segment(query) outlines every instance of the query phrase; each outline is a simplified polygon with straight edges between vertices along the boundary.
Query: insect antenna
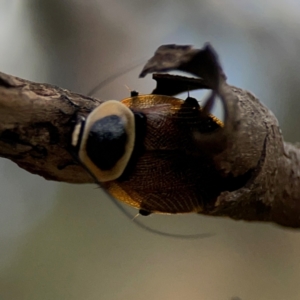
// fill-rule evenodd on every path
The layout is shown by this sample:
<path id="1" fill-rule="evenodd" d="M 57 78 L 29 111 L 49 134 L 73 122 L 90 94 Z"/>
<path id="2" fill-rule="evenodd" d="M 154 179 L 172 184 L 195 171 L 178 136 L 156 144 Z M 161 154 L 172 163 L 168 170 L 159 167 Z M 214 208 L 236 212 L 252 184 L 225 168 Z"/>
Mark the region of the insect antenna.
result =
<path id="1" fill-rule="evenodd" d="M 90 92 L 86 95 L 90 97 L 92 96 L 98 91 L 116 79 L 125 74 L 144 64 L 146 59 L 141 59 L 129 66 L 127 66 L 119 71 L 119 72 L 112 75 L 108 77 L 102 81 L 98 84 L 92 89 L 91 88 Z"/>
<path id="2" fill-rule="evenodd" d="M 111 196 L 109 195 L 113 202 L 122 213 L 139 227 L 149 232 L 160 235 L 161 236 L 174 238 L 183 239 L 195 239 L 206 238 L 214 236 L 214 234 L 210 233 L 193 234 L 191 235 L 179 234 L 169 233 L 154 229 L 150 227 L 139 221 L 138 216 L 139 218 L 140 214 L 136 214 L 135 216 L 131 215 L 124 207 L 124 206 Z"/>

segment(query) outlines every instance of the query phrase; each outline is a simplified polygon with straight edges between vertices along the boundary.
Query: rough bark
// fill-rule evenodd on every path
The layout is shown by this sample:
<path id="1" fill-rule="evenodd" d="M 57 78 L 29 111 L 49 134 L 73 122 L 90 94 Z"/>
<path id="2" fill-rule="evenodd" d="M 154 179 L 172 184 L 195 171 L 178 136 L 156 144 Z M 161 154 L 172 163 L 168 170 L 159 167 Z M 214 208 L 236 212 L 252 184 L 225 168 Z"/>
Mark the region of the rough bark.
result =
<path id="1" fill-rule="evenodd" d="M 210 87 L 213 91 L 211 99 L 218 95 L 223 102 L 226 114 L 224 127 L 208 135 L 193 131 L 193 137 L 197 146 L 208 150 L 215 168 L 225 178 L 233 178 L 240 181 L 240 186 L 222 191 L 214 201 L 204 205 L 202 213 L 217 216 L 227 216 L 234 219 L 241 220 L 274 222 L 289 227 L 300 227 L 300 149 L 295 145 L 284 142 L 276 118 L 257 98 L 247 91 L 226 84 L 226 77 L 220 69 L 215 68 L 208 75 L 204 71 L 211 66 L 209 64 L 201 72 L 202 78 L 198 84 L 205 88 Z M 29 172 L 40 175 L 47 179 L 52 180 L 76 183 L 89 183 L 93 180 L 72 154 L 70 146 L 71 134 L 77 118 L 86 115 L 102 101 L 96 99 L 80 95 L 52 85 L 35 83 L 8 75 L 0 73 L 0 156 L 10 159 Z M 158 83 L 156 90 L 160 90 L 161 80 L 165 82 L 166 77 L 155 76 Z M 144 69 L 143 75 L 158 69 L 152 66 L 152 70 Z M 190 83 L 197 88 L 197 84 L 191 78 Z M 217 81 L 213 78 L 220 74 Z M 177 87 L 176 92 L 181 89 Z"/>
<path id="2" fill-rule="evenodd" d="M 0 155 L 11 160 L 16 163 L 21 167 L 32 173 L 40 175 L 49 180 L 63 181 L 73 183 L 84 183 L 93 182 L 92 178 L 87 174 L 70 153 L 70 137 L 77 115 L 87 115 L 92 109 L 98 105 L 100 101 L 92 98 L 76 94 L 52 85 L 35 83 L 1 73 L 0 74 Z"/>

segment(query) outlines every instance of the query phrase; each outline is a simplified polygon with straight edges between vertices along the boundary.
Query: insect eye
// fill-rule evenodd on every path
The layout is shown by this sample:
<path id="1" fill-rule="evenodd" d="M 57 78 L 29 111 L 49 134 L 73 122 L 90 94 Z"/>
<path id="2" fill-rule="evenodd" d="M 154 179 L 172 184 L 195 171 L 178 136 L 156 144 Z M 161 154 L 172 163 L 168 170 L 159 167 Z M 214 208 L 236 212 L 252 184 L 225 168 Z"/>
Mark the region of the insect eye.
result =
<path id="1" fill-rule="evenodd" d="M 134 148 L 135 134 L 135 122 L 133 113 L 130 109 L 120 102 L 114 100 L 110 100 L 103 103 L 92 111 L 86 120 L 85 125 L 80 143 L 78 154 L 79 159 L 96 179 L 100 182 L 115 180 L 121 175 L 126 167 Z"/>

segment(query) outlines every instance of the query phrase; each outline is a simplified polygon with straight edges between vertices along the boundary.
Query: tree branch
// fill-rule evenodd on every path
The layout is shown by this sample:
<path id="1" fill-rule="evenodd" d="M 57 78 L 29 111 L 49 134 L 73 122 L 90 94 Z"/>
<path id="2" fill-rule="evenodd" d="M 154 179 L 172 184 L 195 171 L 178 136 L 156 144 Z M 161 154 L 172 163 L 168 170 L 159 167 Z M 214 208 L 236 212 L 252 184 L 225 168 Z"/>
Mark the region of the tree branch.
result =
<path id="1" fill-rule="evenodd" d="M 130 106 L 133 111 L 137 111 L 145 115 L 147 120 L 146 136 L 143 140 L 145 153 L 139 157 L 129 174 L 130 178 L 118 183 L 126 190 L 125 185 L 139 198 L 141 208 L 156 211 L 155 207 L 151 206 L 154 198 L 143 207 L 143 200 L 148 199 L 146 194 L 148 184 L 157 186 L 165 181 L 168 192 L 174 192 L 174 206 L 177 197 L 188 198 L 195 192 L 199 197 L 197 212 L 217 216 L 228 216 L 237 220 L 261 221 L 272 222 L 291 227 L 300 227 L 300 151 L 297 146 L 284 142 L 275 116 L 250 93 L 244 90 L 228 85 L 225 76 L 220 67 L 215 53 L 209 47 L 202 50 L 196 50 L 189 48 L 180 48 L 180 55 L 186 55 L 187 50 L 189 59 L 184 58 L 184 67 L 180 64 L 176 68 L 183 70 L 188 66 L 189 70 L 184 70 L 201 77 L 198 83 L 193 79 L 182 79 L 181 84 L 188 81 L 192 88 L 208 87 L 213 91 L 201 114 L 194 115 L 195 104 L 186 103 L 176 114 L 177 119 L 167 106 L 140 107 Z M 47 179 L 76 183 L 94 182 L 92 178 L 73 156 L 70 144 L 72 131 L 79 117 L 88 115 L 101 101 L 46 84 L 35 83 L 0 73 L 0 156 L 10 159 L 29 172 L 40 175 Z M 170 171 L 179 166 L 184 167 L 184 172 L 173 174 L 165 172 L 162 178 L 154 178 L 159 183 L 153 183 L 151 172 L 145 171 L 145 160 L 154 157 L 151 141 L 153 137 L 165 143 L 158 151 L 174 149 L 174 143 L 179 144 L 173 159 L 180 160 L 175 162 L 167 160 L 167 167 L 171 164 Z M 207 121 L 206 112 L 217 96 L 221 98 L 225 111 L 225 125 L 211 132 L 202 132 L 194 119 Z M 156 91 L 163 90 L 166 95 L 172 95 L 173 82 L 180 78 L 155 76 L 158 83 Z M 156 65 L 155 59 L 151 59 L 144 69 L 142 75 L 159 70 L 161 64 Z M 189 89 L 175 84 L 176 92 Z M 186 186 L 182 187 L 173 182 L 179 178 Z M 116 189 L 115 185 L 109 183 L 105 186 L 109 190 Z M 197 64 L 201 64 L 200 76 L 197 72 Z M 167 70 L 174 68 L 169 60 Z M 157 195 L 163 197 L 162 190 L 158 190 Z M 188 60 L 193 61 L 192 70 Z M 155 160 L 153 165 L 159 166 Z M 178 55 L 175 61 L 178 65 Z M 156 192 L 152 189 L 150 195 Z M 182 174 L 189 174 L 184 178 Z"/>
<path id="2" fill-rule="evenodd" d="M 69 91 L 51 85 L 35 83 L 8 75 L 0 72 L 0 155 L 11 160 L 16 163 L 21 167 L 32 173 L 40 175 L 49 180 L 62 181 L 73 183 L 84 183 L 93 182 L 92 178 L 86 172 L 82 167 L 72 156 L 69 151 L 70 145 L 70 135 L 73 129 L 77 116 L 86 115 L 99 104 L 98 100 L 73 93 Z"/>

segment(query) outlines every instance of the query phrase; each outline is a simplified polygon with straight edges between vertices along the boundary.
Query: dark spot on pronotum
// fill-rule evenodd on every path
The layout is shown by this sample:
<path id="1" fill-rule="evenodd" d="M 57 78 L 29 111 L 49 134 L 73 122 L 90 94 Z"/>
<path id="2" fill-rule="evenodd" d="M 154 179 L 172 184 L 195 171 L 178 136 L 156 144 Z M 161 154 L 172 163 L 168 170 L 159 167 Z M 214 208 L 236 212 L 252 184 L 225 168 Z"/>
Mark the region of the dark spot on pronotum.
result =
<path id="1" fill-rule="evenodd" d="M 103 118 L 95 122 L 91 128 L 88 137 L 86 147 L 86 151 L 89 157 L 93 162 L 96 165 L 102 170 L 107 170 L 111 169 L 124 154 L 127 140 L 127 134 L 125 129 L 125 125 L 120 117 L 116 115 L 111 115 Z"/>

